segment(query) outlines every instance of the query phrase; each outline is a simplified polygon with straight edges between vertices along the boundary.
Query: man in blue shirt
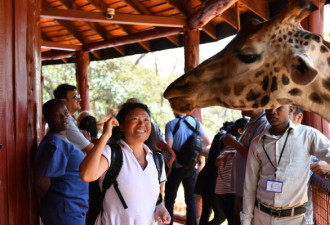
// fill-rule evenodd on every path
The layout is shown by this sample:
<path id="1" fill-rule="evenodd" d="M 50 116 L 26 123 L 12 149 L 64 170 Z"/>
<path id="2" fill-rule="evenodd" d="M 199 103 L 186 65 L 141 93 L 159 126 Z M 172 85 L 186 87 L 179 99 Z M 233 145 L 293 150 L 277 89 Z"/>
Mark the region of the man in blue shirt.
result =
<path id="1" fill-rule="evenodd" d="M 193 225 L 197 224 L 196 194 L 194 193 L 195 185 L 197 177 L 197 168 L 188 168 L 184 167 L 175 161 L 173 165 L 172 170 L 165 185 L 165 205 L 170 214 L 172 219 L 170 224 L 173 224 L 173 211 L 175 200 L 180 183 L 182 182 L 184 190 L 185 196 L 185 200 L 187 207 L 186 224 Z M 196 127 L 196 120 L 192 117 L 185 114 L 173 113 L 176 117 L 175 119 L 170 121 L 166 124 L 165 133 L 165 138 L 169 146 L 174 150 L 179 151 L 182 146 L 186 141 L 193 133 L 193 132 L 187 125 L 184 121 L 185 119 L 192 127 Z M 203 147 L 210 145 L 210 141 L 203 128 L 199 125 L 199 133 L 203 141 Z M 174 133 L 174 129 L 176 126 L 179 122 L 179 129 Z"/>

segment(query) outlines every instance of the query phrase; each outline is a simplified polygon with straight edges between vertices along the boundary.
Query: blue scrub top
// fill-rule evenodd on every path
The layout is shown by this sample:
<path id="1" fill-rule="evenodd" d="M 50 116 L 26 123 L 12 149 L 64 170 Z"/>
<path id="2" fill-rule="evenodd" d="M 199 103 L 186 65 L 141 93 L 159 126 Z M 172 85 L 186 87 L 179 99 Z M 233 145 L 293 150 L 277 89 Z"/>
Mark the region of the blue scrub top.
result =
<path id="1" fill-rule="evenodd" d="M 85 156 L 79 148 L 72 144 L 66 141 L 58 135 L 54 134 L 47 134 L 43 139 L 38 148 L 35 159 L 35 172 L 42 176 L 51 178 L 51 184 L 46 196 L 42 199 L 40 215 L 42 217 L 54 213 L 87 212 L 88 208 L 89 191 L 88 190 L 88 183 L 81 180 L 79 173 L 79 166 Z"/>

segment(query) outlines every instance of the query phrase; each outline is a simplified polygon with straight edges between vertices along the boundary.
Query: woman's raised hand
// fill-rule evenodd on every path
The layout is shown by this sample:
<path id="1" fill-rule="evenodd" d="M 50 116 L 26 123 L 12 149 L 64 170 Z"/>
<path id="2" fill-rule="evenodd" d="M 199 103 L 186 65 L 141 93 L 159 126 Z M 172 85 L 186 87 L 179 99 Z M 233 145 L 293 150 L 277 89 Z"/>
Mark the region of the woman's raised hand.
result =
<path id="1" fill-rule="evenodd" d="M 119 123 L 115 117 L 111 117 L 104 123 L 103 128 L 103 135 L 108 135 L 106 136 L 111 137 L 112 135 L 112 131 L 113 127 L 118 126 L 119 126 Z"/>

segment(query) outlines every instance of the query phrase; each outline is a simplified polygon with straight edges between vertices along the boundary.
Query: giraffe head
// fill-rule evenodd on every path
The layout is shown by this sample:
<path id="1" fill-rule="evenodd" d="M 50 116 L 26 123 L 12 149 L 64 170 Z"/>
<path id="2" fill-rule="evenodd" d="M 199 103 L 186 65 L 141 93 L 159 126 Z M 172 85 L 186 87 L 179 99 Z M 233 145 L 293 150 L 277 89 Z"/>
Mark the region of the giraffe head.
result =
<path id="1" fill-rule="evenodd" d="M 296 1 L 290 4 L 285 11 L 272 19 L 262 23 L 254 20 L 244 26 L 234 39 L 230 42 L 226 48 L 170 84 L 164 93 L 164 97 L 168 99 L 174 111 L 189 113 L 196 108 L 201 108 L 216 105 L 234 109 L 247 110 L 257 108 L 272 108 L 289 103 L 295 104 L 302 107 L 306 110 L 316 112 L 330 121 L 330 114 L 326 111 L 330 109 L 330 44 L 324 41 L 321 36 L 303 30 L 300 24 L 302 19 L 308 16 L 313 5 L 306 1 Z"/>

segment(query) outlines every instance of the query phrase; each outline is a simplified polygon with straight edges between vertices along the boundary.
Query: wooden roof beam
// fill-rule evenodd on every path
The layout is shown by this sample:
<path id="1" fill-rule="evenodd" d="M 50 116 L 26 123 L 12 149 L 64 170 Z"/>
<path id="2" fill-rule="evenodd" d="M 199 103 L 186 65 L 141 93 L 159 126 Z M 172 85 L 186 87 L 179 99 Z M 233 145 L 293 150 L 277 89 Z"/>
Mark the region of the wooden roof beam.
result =
<path id="1" fill-rule="evenodd" d="M 100 51 L 93 51 L 89 53 L 93 54 L 97 59 L 101 60 L 102 58 L 100 54 Z"/>
<path id="2" fill-rule="evenodd" d="M 143 48 L 149 52 L 151 51 L 150 41 L 140 41 L 139 43 Z"/>
<path id="3" fill-rule="evenodd" d="M 179 36 L 177 35 L 172 35 L 174 36 L 170 36 L 166 37 L 168 40 L 176 46 L 179 46 L 180 45 Z"/>
<path id="4" fill-rule="evenodd" d="M 62 20 L 58 20 L 57 22 L 71 33 L 80 43 L 84 44 L 86 43 L 85 38 L 76 28 L 76 27 L 69 22 L 67 21 Z M 48 7 L 50 5 L 47 2 L 43 1 L 42 2 L 42 9 L 46 8 L 53 9 Z M 67 10 L 63 10 L 61 11 L 65 11 Z"/>
<path id="5" fill-rule="evenodd" d="M 102 12 L 106 12 L 108 7 L 107 3 L 106 5 L 102 0 L 87 0 L 92 4 L 96 7 L 96 8 Z M 131 33 L 135 33 L 133 32 L 132 31 L 132 26 L 123 24 L 117 24 L 118 27 L 128 34 Z M 122 51 L 122 53 L 120 54 L 124 55 L 126 54 L 121 54 L 124 53 L 125 53 L 125 49 L 124 46 L 116 46 L 115 49 L 120 52 L 121 49 Z M 148 46 L 148 44 L 146 43 L 139 43 L 141 47 L 148 51 L 149 51 L 148 48 L 145 47 Z M 106 40 L 111 39 L 109 36 Z M 106 32 L 109 34 L 110 34 L 110 32 Z M 149 45 L 150 46 L 150 43 Z M 122 48 L 119 48 L 120 47 Z"/>
<path id="6" fill-rule="evenodd" d="M 109 33 L 106 29 L 99 24 L 97 23 L 92 23 L 88 22 L 88 25 L 96 32 L 105 40 L 107 40 L 113 38 L 114 36 Z M 123 56 L 126 55 L 124 50 L 123 48 L 115 47 L 114 48 L 115 50 Z"/>
<path id="7" fill-rule="evenodd" d="M 182 29 L 178 28 L 157 28 L 151 30 L 143 31 L 138 33 L 130 34 L 126 36 L 122 36 L 114 38 L 110 40 L 87 44 L 85 47 L 86 50 L 91 51 L 108 48 L 112 47 L 125 45 L 129 44 L 133 44 L 137 42 L 152 40 L 178 34 L 182 32 Z"/>
<path id="8" fill-rule="evenodd" d="M 269 6 L 267 0 L 240 0 L 241 3 L 245 5 L 248 9 L 254 12 L 255 14 L 259 16 L 266 21 L 269 20 Z"/>
<path id="9" fill-rule="evenodd" d="M 202 29 L 206 34 L 212 38 L 212 39 L 217 40 L 217 36 L 215 27 L 210 23 L 206 24 L 206 25 L 202 27 Z"/>
<path id="10" fill-rule="evenodd" d="M 130 5 L 130 6 L 136 10 L 141 14 L 148 15 L 152 15 L 152 13 L 142 4 L 138 1 L 128 0 L 124 0 L 124 2 L 125 2 Z M 173 37 L 167 37 L 167 38 L 170 42 L 176 46 L 180 46 L 177 40 L 179 39 L 172 36 Z M 150 48 L 150 44 L 149 42 L 149 46 Z M 141 45 L 143 45 L 142 43 Z"/>
<path id="11" fill-rule="evenodd" d="M 183 1 L 168 0 L 169 4 L 170 4 L 182 13 L 184 16 L 189 17 L 190 17 L 192 13 L 191 14 L 185 5 Z M 212 39 L 217 40 L 216 30 L 212 24 L 207 24 L 202 28 L 204 32 L 212 38 Z"/>
<path id="12" fill-rule="evenodd" d="M 65 44 L 57 42 L 45 41 L 41 41 L 41 48 L 48 48 L 57 50 L 70 51 L 80 51 L 82 50 L 82 46 L 80 45 L 73 45 Z"/>
<path id="13" fill-rule="evenodd" d="M 199 10 L 190 17 L 188 21 L 188 25 L 190 29 L 194 29 L 202 27 L 215 17 L 222 14 L 224 12 L 239 0 L 210 0 L 205 2 L 204 2 Z"/>
<path id="14" fill-rule="evenodd" d="M 128 4 L 140 13 L 146 15 L 152 15 L 152 14 L 143 4 L 138 1 L 126 0 L 123 1 L 126 2 Z"/>
<path id="15" fill-rule="evenodd" d="M 106 31 L 106 29 L 97 23 L 86 22 L 86 24 L 105 40 L 110 39 L 113 37 L 110 33 Z M 69 0 L 63 1 L 65 0 L 58 0 L 68 9 L 72 9 L 74 6 L 74 0 Z M 126 55 L 119 49 L 115 48 L 115 50 L 121 54 L 122 55 Z M 50 6 L 46 3 L 43 3 L 43 7 L 48 7 Z"/>
<path id="16" fill-rule="evenodd" d="M 221 17 L 222 17 L 225 22 L 226 22 L 231 26 L 237 30 L 239 30 L 239 26 L 238 23 L 239 25 L 237 18 L 237 11 L 235 11 L 235 10 L 231 8 L 222 13 Z"/>
<path id="17" fill-rule="evenodd" d="M 190 12 L 186 5 L 185 4 L 183 0 L 176 1 L 174 0 L 167 0 L 167 2 L 183 14 L 184 16 L 188 17 L 194 12 Z"/>
<path id="18" fill-rule="evenodd" d="M 88 22 L 97 22 L 119 24 L 127 24 L 131 25 L 134 24 L 150 26 L 169 27 L 174 27 L 183 28 L 186 24 L 185 18 L 181 17 L 152 16 L 150 15 L 125 14 L 116 13 L 113 19 L 107 19 L 104 12 L 88 12 L 80 10 L 63 10 L 51 8 L 43 8 L 41 12 L 40 17 L 45 18 L 51 18 L 59 20 L 65 20 L 74 21 L 78 20 Z"/>
<path id="19" fill-rule="evenodd" d="M 43 52 L 42 55 L 42 61 L 49 60 L 58 60 L 64 58 L 71 58 L 74 54 L 75 56 L 75 52 L 61 51 L 51 51 L 47 52 Z"/>

